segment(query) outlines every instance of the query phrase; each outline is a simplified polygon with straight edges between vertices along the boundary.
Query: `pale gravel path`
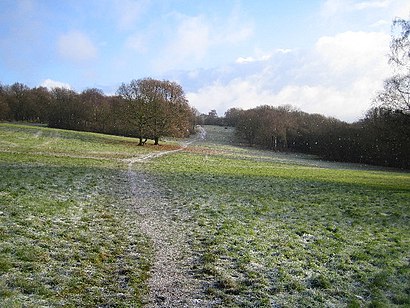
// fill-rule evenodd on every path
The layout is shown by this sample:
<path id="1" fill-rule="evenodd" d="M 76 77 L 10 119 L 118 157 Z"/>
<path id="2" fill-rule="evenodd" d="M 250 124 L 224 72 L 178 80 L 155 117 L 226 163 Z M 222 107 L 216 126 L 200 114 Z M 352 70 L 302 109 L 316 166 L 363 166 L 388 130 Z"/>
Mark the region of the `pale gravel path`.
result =
<path id="1" fill-rule="evenodd" d="M 191 267 L 195 261 L 190 245 L 190 217 L 188 211 L 171 204 L 166 196 L 168 192 L 157 186 L 154 178 L 143 172 L 141 167 L 134 171 L 134 164 L 146 163 L 157 157 L 174 153 L 180 151 L 189 145 L 192 141 L 183 145 L 182 149 L 152 153 L 142 157 L 133 158 L 128 160 L 128 171 L 127 176 L 130 183 L 135 209 L 140 216 L 140 229 L 152 242 L 154 250 L 154 258 L 148 283 L 149 287 L 149 294 L 146 300 L 148 307 L 212 307 L 211 303 L 204 298 L 204 283 L 195 277 Z"/>

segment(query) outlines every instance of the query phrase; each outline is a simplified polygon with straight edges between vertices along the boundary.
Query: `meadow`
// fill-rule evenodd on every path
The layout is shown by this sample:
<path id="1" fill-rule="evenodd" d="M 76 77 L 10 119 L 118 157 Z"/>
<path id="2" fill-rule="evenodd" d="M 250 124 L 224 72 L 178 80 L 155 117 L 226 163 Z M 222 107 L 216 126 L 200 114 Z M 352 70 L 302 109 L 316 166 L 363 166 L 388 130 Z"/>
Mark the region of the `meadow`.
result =
<path id="1" fill-rule="evenodd" d="M 166 192 L 167 206 L 183 215 L 195 261 L 192 265 L 192 273 L 204 282 L 204 296 L 217 307 L 408 307 L 410 303 L 410 173 L 401 171 L 319 161 L 314 157 L 295 154 L 276 153 L 236 146 L 232 129 L 206 126 L 207 140 L 198 140 L 181 151 L 153 158 L 148 163 L 136 162 L 132 169 L 150 174 L 161 191 Z M 106 306 L 135 307 L 144 306 L 146 295 L 150 292 L 148 282 L 154 255 L 152 240 L 138 228 L 141 217 L 133 208 L 133 198 L 127 173 L 128 159 L 177 148 L 177 144 L 170 141 L 159 147 L 152 146 L 138 147 L 135 139 L 12 124 L 0 124 L 0 307 L 42 306 Z"/>
<path id="2" fill-rule="evenodd" d="M 195 234 L 193 248 L 197 254 L 196 274 L 207 277 L 209 283 L 206 291 L 209 297 L 218 300 L 221 307 L 386 307 L 410 305 L 410 269 L 409 262 L 410 238 L 410 173 L 376 170 L 368 166 L 341 164 L 321 161 L 295 154 L 283 154 L 231 146 L 233 131 L 209 127 L 207 140 L 185 152 L 161 158 L 152 166 L 165 185 L 174 191 L 175 206 L 188 207 L 193 216 Z"/>
<path id="3" fill-rule="evenodd" d="M 132 207 L 130 194 L 126 176 L 126 166 L 120 159 L 141 155 L 151 150 L 135 146 L 137 142 L 133 139 L 20 125 L 0 124 L 0 307 L 77 306 L 141 306 L 147 289 L 146 281 L 152 258 L 149 240 L 140 233 L 136 223 L 138 218 Z"/>

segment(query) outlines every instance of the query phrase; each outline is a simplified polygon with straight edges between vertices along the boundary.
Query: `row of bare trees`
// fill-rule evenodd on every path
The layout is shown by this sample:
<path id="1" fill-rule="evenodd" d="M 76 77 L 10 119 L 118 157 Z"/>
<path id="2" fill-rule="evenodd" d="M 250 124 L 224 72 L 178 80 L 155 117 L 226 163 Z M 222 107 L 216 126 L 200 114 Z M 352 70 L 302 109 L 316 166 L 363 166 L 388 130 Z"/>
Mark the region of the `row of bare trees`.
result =
<path id="1" fill-rule="evenodd" d="M 16 83 L 10 86 L 0 85 L 0 120 L 15 121 L 24 121 L 42 123 L 47 123 L 49 127 L 96 132 L 138 137 L 142 146 L 148 138 L 154 140 L 156 145 L 162 136 L 186 137 L 192 132 L 195 118 L 195 110 L 190 107 L 181 86 L 174 82 L 147 78 L 132 81 L 128 84 L 121 84 L 115 96 L 107 96 L 100 90 L 94 88 L 85 90 L 80 93 L 64 88 L 56 88 L 49 90 L 43 87 L 30 88 L 20 83 Z"/>
<path id="2" fill-rule="evenodd" d="M 351 124 L 332 118 L 317 114 L 309 114 L 295 109 L 290 106 L 275 107 L 269 106 L 260 106 L 249 110 L 233 109 L 228 110 L 225 115 L 226 123 L 235 127 L 238 137 L 249 146 L 256 146 L 277 151 L 290 151 L 317 155 L 325 159 L 339 161 L 364 163 L 402 168 L 410 168 L 409 156 L 410 152 L 410 115 L 398 109 L 389 109 L 382 107 L 377 107 L 370 109 L 365 118 Z"/>
<path id="3" fill-rule="evenodd" d="M 250 146 L 259 146 L 278 151 L 293 151 L 319 155 L 324 158 L 333 160 L 365 163 L 410 169 L 410 24 L 409 20 L 397 19 L 393 21 L 390 62 L 395 70 L 395 74 L 385 81 L 383 90 L 376 96 L 373 107 L 369 110 L 364 118 L 351 124 L 317 114 L 309 114 L 297 110 L 289 106 L 276 107 L 262 106 L 248 110 L 232 109 L 228 110 L 225 115 L 225 120 L 228 125 L 235 126 L 238 136 Z"/>

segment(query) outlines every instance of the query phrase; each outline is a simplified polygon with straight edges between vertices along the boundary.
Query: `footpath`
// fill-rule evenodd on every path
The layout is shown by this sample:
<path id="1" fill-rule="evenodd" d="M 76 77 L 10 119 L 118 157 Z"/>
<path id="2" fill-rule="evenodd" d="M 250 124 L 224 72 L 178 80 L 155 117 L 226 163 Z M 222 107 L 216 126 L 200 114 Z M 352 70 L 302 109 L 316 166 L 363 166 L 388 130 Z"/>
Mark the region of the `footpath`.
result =
<path id="1" fill-rule="evenodd" d="M 195 261 L 189 242 L 191 229 L 189 225 L 190 217 L 187 211 L 173 207 L 163 187 L 159 187 L 154 178 L 135 164 L 150 163 L 154 159 L 166 155 L 171 155 L 186 148 L 196 140 L 182 143 L 181 148 L 175 150 L 154 152 L 144 156 L 128 159 L 128 169 L 127 176 L 132 194 L 134 208 L 140 217 L 139 227 L 142 233 L 152 242 L 154 255 L 148 281 L 149 289 L 148 299 L 146 299 L 147 307 L 209 307 L 210 305 L 204 298 L 203 283 L 195 277 L 191 267 Z M 205 130 L 201 129 L 198 137 L 203 140 L 206 135 Z"/>

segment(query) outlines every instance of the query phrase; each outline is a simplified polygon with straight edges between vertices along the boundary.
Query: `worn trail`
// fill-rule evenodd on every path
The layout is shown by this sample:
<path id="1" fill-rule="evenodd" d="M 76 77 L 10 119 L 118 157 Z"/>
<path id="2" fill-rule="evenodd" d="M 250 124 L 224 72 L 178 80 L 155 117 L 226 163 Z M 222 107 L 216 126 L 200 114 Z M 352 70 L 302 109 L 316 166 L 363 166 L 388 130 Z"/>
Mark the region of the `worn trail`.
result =
<path id="1" fill-rule="evenodd" d="M 138 163 L 149 162 L 156 157 L 173 154 L 186 148 L 193 141 L 184 144 L 180 149 L 154 153 L 128 160 L 128 169 L 127 176 L 131 186 L 134 208 L 140 216 L 140 229 L 147 237 L 151 239 L 154 250 L 154 258 L 152 267 L 150 271 L 149 288 L 149 294 L 146 300 L 148 307 L 205 307 L 209 306 L 203 296 L 203 285 L 194 275 L 191 269 L 194 259 L 189 242 L 190 238 L 189 213 L 185 210 L 172 205 L 166 191 L 157 185 L 154 178 L 140 168 Z"/>

